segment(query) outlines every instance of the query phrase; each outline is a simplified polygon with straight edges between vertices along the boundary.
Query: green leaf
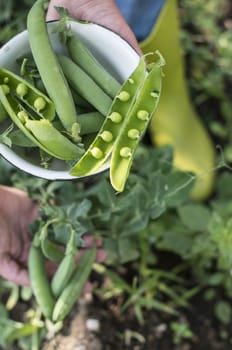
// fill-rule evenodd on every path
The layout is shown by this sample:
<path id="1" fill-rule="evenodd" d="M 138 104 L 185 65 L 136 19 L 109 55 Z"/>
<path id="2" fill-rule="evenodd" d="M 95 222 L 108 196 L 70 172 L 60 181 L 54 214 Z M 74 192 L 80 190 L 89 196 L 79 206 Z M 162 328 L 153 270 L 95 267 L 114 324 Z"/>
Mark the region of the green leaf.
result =
<path id="1" fill-rule="evenodd" d="M 215 314 L 219 321 L 220 321 L 225 324 L 229 324 L 231 320 L 231 308 L 230 303 L 224 301 L 220 301 L 216 303 L 214 311 L 215 311 Z"/>
<path id="2" fill-rule="evenodd" d="M 130 261 L 136 260 L 139 256 L 139 252 L 138 249 L 136 249 L 137 244 L 133 244 L 130 239 L 122 238 L 120 238 L 118 242 L 119 255 L 120 257 L 121 263 L 126 263 Z"/>
<path id="3" fill-rule="evenodd" d="M 191 204 L 183 206 L 177 208 L 177 210 L 180 218 L 184 225 L 190 229 L 190 230 L 197 231 L 202 231 L 206 230 L 211 217 L 211 213 L 209 209 L 206 207 L 202 205 L 198 204 Z"/>

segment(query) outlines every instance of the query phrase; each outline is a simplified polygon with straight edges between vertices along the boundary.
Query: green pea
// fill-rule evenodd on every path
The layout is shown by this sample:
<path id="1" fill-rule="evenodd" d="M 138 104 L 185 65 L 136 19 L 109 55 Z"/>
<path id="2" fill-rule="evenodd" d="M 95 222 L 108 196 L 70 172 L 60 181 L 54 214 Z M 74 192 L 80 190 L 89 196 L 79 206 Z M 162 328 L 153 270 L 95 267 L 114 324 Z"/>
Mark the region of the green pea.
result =
<path id="1" fill-rule="evenodd" d="M 45 109 L 46 105 L 46 102 L 44 98 L 42 97 L 37 97 L 35 101 L 34 102 L 34 106 L 37 112 L 39 112 L 44 109 Z"/>
<path id="2" fill-rule="evenodd" d="M 131 97 L 129 93 L 126 91 L 121 91 L 117 96 L 117 98 L 124 102 L 127 102 L 130 98 Z M 131 81 L 132 80 L 129 80 L 129 84 Z"/>
<path id="3" fill-rule="evenodd" d="M 112 122 L 117 124 L 122 122 L 123 117 L 122 116 L 120 113 L 116 112 L 112 112 L 108 117 Z"/>
<path id="4" fill-rule="evenodd" d="M 111 142 L 113 139 L 113 135 L 110 131 L 104 130 L 100 135 L 101 138 L 106 142 Z"/>
<path id="5" fill-rule="evenodd" d="M 27 85 L 26 85 L 23 83 L 19 83 L 16 88 L 16 92 L 18 96 L 19 95 L 22 98 L 24 98 L 25 94 L 26 96 L 28 92 L 28 88 Z"/>
<path id="6" fill-rule="evenodd" d="M 130 129 L 128 132 L 128 137 L 131 139 L 138 139 L 140 137 L 140 133 L 139 130 L 135 129 Z"/>
<path id="7" fill-rule="evenodd" d="M 143 121 L 145 121 L 149 120 L 149 112 L 145 110 L 139 110 L 137 113 L 137 118 Z"/>
<path id="8" fill-rule="evenodd" d="M 92 156 L 96 159 L 101 159 L 103 156 L 103 152 L 97 147 L 93 147 L 91 150 L 91 152 Z"/>
<path id="9" fill-rule="evenodd" d="M 119 152 L 121 157 L 126 158 L 130 157 L 132 156 L 132 152 L 131 148 L 127 147 L 124 147 L 120 149 Z"/>

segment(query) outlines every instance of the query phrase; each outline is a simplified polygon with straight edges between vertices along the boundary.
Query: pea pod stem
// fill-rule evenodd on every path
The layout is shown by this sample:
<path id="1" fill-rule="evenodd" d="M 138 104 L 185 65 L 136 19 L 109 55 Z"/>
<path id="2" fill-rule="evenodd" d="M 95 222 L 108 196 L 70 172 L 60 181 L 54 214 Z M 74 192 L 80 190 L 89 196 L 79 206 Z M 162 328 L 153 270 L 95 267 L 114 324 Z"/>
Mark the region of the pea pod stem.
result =
<path id="1" fill-rule="evenodd" d="M 57 113 L 62 123 L 66 130 L 70 131 L 74 123 L 77 122 L 77 118 L 75 106 L 71 92 L 55 53 L 51 44 L 45 19 L 45 11 L 44 6 L 46 2 L 43 0 L 37 0 L 33 5 L 30 10 L 27 17 L 27 26 L 31 50 L 40 75 L 48 94 L 54 103 L 56 108 Z"/>

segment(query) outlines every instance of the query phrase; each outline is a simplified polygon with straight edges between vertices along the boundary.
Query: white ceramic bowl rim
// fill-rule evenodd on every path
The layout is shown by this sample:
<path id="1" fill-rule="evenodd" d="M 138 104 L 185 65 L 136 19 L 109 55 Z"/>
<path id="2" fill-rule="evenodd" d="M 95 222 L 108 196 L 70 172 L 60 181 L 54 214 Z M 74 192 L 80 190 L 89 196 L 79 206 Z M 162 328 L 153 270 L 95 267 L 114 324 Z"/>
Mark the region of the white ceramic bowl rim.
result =
<path id="1" fill-rule="evenodd" d="M 133 47 L 118 34 L 103 26 L 92 22 L 75 21 L 70 21 L 71 28 L 77 32 L 86 44 L 111 72 L 122 81 L 126 79 L 135 68 L 139 60 L 139 56 Z M 44 168 L 38 164 L 34 164 L 28 160 L 25 159 L 18 154 L 12 149 L 0 143 L 0 152 L 1 156 L 14 166 L 21 170 L 34 176 L 44 178 L 50 180 L 67 180 L 78 179 L 69 174 L 68 169 L 59 168 L 59 160 L 55 167 L 48 169 Z M 10 70 L 16 71 L 16 66 L 15 62 L 16 58 L 28 53 L 30 50 L 27 30 L 26 30 L 16 35 L 0 48 L 0 65 Z M 51 29 L 56 21 L 48 21 L 49 34 L 52 39 L 52 44 L 57 52 L 65 50 L 57 39 L 57 34 L 53 33 Z M 102 166 L 99 172 L 106 171 L 109 167 L 109 161 Z"/>

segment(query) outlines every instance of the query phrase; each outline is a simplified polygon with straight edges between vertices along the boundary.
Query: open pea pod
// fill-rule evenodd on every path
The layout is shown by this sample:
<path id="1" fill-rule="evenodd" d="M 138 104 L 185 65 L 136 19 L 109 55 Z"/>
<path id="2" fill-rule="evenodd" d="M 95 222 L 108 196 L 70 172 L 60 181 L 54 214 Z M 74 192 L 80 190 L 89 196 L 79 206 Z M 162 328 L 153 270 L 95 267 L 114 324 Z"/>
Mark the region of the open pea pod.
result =
<path id="1" fill-rule="evenodd" d="M 54 103 L 44 94 L 36 88 L 26 80 L 4 68 L 0 68 L 0 83 L 13 95 L 20 101 L 40 116 L 40 118 L 45 118 L 52 121 L 55 117 L 56 112 Z"/>
<path id="2" fill-rule="evenodd" d="M 133 160 L 134 153 L 148 126 L 150 120 L 154 113 L 159 101 L 161 91 L 162 79 L 162 67 L 165 63 L 161 55 L 159 61 L 154 63 L 141 88 L 134 104 L 130 111 L 122 128 L 113 146 L 110 168 L 110 178 L 112 186 L 119 192 L 123 191 L 126 181 L 128 177 Z"/>
<path id="3" fill-rule="evenodd" d="M 137 66 L 128 79 L 124 83 L 112 102 L 109 112 L 100 130 L 91 144 L 82 157 L 70 170 L 70 174 L 76 176 L 84 176 L 92 174 L 100 168 L 110 155 L 112 150 L 113 145 L 123 125 L 129 111 L 134 102 L 136 95 L 146 76 L 146 65 L 144 57 L 141 57 Z"/>
<path id="4" fill-rule="evenodd" d="M 5 109 L 12 120 L 16 125 L 25 135 L 27 137 L 41 149 L 47 153 L 59 159 L 66 160 L 78 159 L 83 153 L 83 149 L 79 146 L 73 143 L 56 129 L 49 120 L 45 119 L 35 120 L 30 120 L 29 115 L 26 111 L 22 109 L 21 105 L 7 92 L 4 86 L 0 85 L 0 101 Z"/>

